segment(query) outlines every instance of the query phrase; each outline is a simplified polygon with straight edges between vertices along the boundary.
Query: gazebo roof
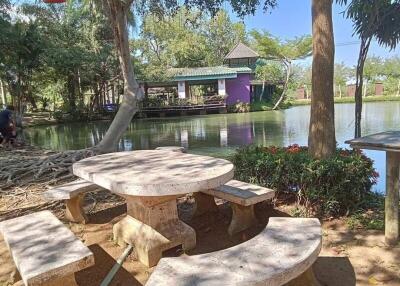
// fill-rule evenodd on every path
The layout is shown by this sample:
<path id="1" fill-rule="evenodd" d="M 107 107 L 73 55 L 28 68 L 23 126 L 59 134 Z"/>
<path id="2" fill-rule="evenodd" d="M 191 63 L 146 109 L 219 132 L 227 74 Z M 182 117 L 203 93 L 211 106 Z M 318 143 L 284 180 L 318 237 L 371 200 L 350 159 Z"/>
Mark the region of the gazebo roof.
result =
<path id="1" fill-rule="evenodd" d="M 240 42 L 223 58 L 226 60 L 234 59 L 249 58 L 257 58 L 259 57 L 258 53 L 253 50 L 247 46 Z"/>

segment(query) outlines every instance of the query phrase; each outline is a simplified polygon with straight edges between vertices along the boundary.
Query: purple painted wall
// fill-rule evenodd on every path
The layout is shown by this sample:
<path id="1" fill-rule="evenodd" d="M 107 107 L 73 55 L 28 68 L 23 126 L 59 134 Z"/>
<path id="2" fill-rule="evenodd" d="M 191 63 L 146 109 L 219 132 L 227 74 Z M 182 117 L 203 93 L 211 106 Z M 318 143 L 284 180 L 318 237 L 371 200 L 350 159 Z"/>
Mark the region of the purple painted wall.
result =
<path id="1" fill-rule="evenodd" d="M 233 79 L 226 79 L 226 91 L 228 96 L 226 99 L 226 104 L 229 105 L 233 105 L 237 103 L 237 101 L 243 102 L 246 103 L 250 103 L 250 74 L 238 74 L 238 77 Z"/>

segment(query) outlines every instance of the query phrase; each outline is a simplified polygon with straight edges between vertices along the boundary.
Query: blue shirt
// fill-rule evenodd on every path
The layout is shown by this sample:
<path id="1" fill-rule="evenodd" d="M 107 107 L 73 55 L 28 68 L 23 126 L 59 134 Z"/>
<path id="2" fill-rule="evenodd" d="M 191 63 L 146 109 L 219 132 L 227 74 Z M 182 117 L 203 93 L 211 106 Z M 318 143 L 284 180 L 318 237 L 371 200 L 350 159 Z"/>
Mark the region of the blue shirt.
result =
<path id="1" fill-rule="evenodd" d="M 7 109 L 0 111 L 0 128 L 4 128 L 8 127 L 11 121 L 12 115 L 12 111 L 11 111 Z"/>

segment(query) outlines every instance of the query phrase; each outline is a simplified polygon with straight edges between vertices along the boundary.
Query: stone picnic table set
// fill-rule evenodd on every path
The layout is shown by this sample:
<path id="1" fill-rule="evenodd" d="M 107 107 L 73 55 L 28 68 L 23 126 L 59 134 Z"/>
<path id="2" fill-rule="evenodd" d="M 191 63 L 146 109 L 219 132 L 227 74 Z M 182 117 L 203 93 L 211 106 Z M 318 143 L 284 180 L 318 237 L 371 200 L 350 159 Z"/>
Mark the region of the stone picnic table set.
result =
<path id="1" fill-rule="evenodd" d="M 86 192 L 105 189 L 126 199 L 127 215 L 113 226 L 113 239 L 120 246 L 133 245 L 139 261 L 149 267 L 157 266 L 146 285 L 257 285 L 261 282 L 270 285 L 281 285 L 298 280 L 294 285 L 318 285 L 310 268 L 317 258 L 321 248 L 321 227 L 318 219 L 283 218 L 270 218 L 267 227 L 253 239 L 230 248 L 206 254 L 173 258 L 161 258 L 164 251 L 181 245 L 185 252 L 196 247 L 196 231 L 178 217 L 177 198 L 193 193 L 197 205 L 195 215 L 218 211 L 214 198 L 219 197 L 232 205 L 232 219 L 227 231 L 231 235 L 238 233 L 257 223 L 253 205 L 275 198 L 275 191 L 254 185 L 234 180 L 234 165 L 227 160 L 204 156 L 188 154 L 180 147 L 161 147 L 154 150 L 147 150 L 109 153 L 84 159 L 73 164 L 73 172 L 79 180 L 49 189 L 43 196 L 49 200 L 66 200 L 66 219 L 72 222 L 84 223 L 88 221 L 83 209 L 83 198 Z M 0 222 L 0 230 L 11 253 L 24 285 L 77 285 L 73 274 L 95 264 L 94 255 L 82 242 L 48 210 Z M 25 238 L 34 234 L 34 238 L 27 243 Z M 51 252 L 46 250 L 51 245 Z"/>
<path id="2" fill-rule="evenodd" d="M 345 143 L 350 144 L 351 147 L 358 149 L 366 149 L 386 152 L 386 183 L 385 206 L 385 239 L 388 245 L 397 245 L 399 238 L 399 202 L 400 180 L 400 131 L 386 131 L 346 141 Z"/>

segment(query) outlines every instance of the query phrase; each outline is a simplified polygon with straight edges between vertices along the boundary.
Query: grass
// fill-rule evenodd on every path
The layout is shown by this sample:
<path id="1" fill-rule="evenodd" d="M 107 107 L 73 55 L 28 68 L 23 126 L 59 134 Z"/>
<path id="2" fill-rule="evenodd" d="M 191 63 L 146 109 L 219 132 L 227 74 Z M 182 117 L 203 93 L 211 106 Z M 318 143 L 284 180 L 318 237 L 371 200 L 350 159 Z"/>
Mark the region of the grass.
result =
<path id="1" fill-rule="evenodd" d="M 384 211 L 378 210 L 369 210 L 365 212 L 359 212 L 352 215 L 346 218 L 345 221 L 349 228 L 352 229 L 363 229 L 380 230 L 384 230 Z"/>
<path id="2" fill-rule="evenodd" d="M 260 101 L 262 102 L 256 101 L 258 102 L 252 102 L 250 105 L 250 110 L 253 111 L 268 111 L 273 109 L 274 105 L 271 101 Z"/>
<path id="3" fill-rule="evenodd" d="M 251 112 L 262 111 L 272 111 L 275 104 L 271 101 L 260 101 L 262 102 L 256 101 L 258 102 L 252 102 L 250 105 L 250 110 Z M 279 109 L 286 109 L 293 105 L 290 103 L 292 102 L 282 102 L 279 107 Z"/>
<path id="4" fill-rule="evenodd" d="M 384 200 L 384 195 L 376 193 L 372 193 L 366 198 L 367 202 L 368 208 L 364 209 L 361 209 L 344 219 L 346 223 L 350 229 L 363 229 L 380 230 L 384 230 L 385 221 Z"/>
<path id="5" fill-rule="evenodd" d="M 372 102 L 391 101 L 400 101 L 400 97 L 394 96 L 366 96 L 368 97 L 363 97 L 363 102 Z M 288 101 L 294 106 L 305 105 L 309 105 L 312 101 L 309 99 L 296 99 Z M 334 102 L 337 103 L 354 103 L 354 97 L 343 97 L 341 98 L 335 97 Z"/>

